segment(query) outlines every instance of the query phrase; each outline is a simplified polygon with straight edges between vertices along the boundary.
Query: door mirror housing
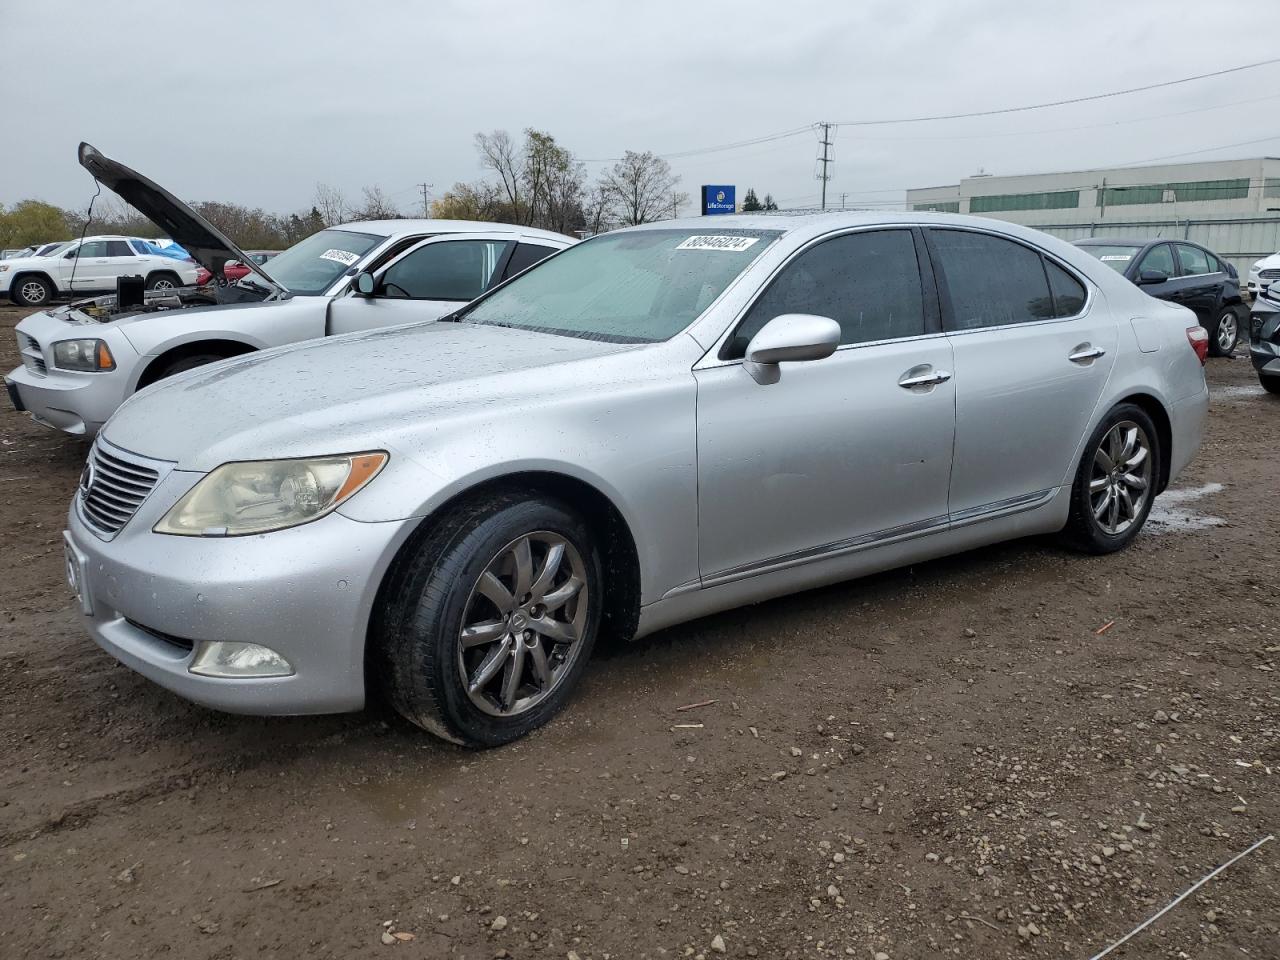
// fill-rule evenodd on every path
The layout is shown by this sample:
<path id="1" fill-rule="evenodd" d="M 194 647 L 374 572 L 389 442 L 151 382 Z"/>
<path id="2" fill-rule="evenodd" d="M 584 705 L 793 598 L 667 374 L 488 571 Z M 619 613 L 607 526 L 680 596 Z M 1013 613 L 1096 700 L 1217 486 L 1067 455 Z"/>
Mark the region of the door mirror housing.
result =
<path id="1" fill-rule="evenodd" d="M 1140 273 L 1138 280 L 1138 285 L 1145 285 L 1163 283 L 1170 279 L 1169 275 L 1163 271 L 1154 269 L 1143 269 Z"/>
<path id="2" fill-rule="evenodd" d="M 376 289 L 376 280 L 370 272 L 366 271 L 362 271 L 355 278 L 354 285 L 354 291 L 359 295 L 365 297 L 372 297 Z"/>
<path id="3" fill-rule="evenodd" d="M 779 363 L 819 360 L 830 356 L 840 343 L 841 331 L 839 324 L 829 317 L 806 314 L 782 314 L 770 320 L 753 336 L 746 349 L 744 366 L 758 384 L 776 383 L 780 377 Z"/>

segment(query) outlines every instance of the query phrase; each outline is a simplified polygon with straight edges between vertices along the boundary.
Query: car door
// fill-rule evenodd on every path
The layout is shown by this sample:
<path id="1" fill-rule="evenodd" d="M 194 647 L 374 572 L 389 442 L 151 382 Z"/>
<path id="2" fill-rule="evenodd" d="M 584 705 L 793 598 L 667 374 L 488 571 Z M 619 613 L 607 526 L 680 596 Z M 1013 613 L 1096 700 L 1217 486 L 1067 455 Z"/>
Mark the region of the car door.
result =
<path id="1" fill-rule="evenodd" d="M 1218 270 L 1216 260 L 1212 260 L 1205 251 L 1191 244 L 1175 243 L 1174 247 L 1178 264 L 1179 303 L 1194 311 L 1203 326 L 1216 320 L 1216 313 L 1221 297 L 1222 287 L 1225 275 Z"/>
<path id="2" fill-rule="evenodd" d="M 976 230 L 938 227 L 926 233 L 941 296 L 943 322 L 954 353 L 956 413 L 955 452 L 948 503 L 953 523 L 1026 506 L 1046 497 L 1069 479 L 1074 469 L 1073 458 L 1110 374 L 1118 343 L 1118 328 L 1098 294 L 1091 294 L 1085 281 L 1056 259 L 1014 239 Z"/>
<path id="3" fill-rule="evenodd" d="M 1170 243 L 1165 242 L 1154 245 L 1145 252 L 1134 266 L 1129 276 L 1131 280 L 1150 296 L 1172 302 L 1181 302 L 1181 282 L 1178 277 L 1178 266 Z M 1147 282 L 1142 279 L 1144 274 L 1163 274 L 1166 279 L 1156 282 Z"/>
<path id="4" fill-rule="evenodd" d="M 866 547 L 946 523 L 946 505 L 954 429 L 954 390 L 950 343 L 940 332 L 933 289 L 920 268 L 920 235 L 909 227 L 845 233 L 814 242 L 786 263 L 741 319 L 715 359 L 696 368 L 700 569 L 704 583 L 722 582 L 770 567 Z M 833 355 L 818 361 L 782 364 L 777 383 L 758 384 L 741 364 L 748 341 L 768 321 L 787 312 L 828 316 L 840 322 L 842 343 Z"/>
<path id="5" fill-rule="evenodd" d="M 65 256 L 65 288 L 78 292 L 100 290 L 105 287 L 108 268 L 107 253 L 107 240 L 87 240 Z"/>
<path id="6" fill-rule="evenodd" d="M 338 334 L 408 323 L 438 319 L 478 296 L 498 279 L 514 244 L 505 236 L 439 235 L 414 246 L 393 259 L 375 274 L 375 291 L 370 297 L 354 293 L 336 299 L 329 305 L 328 334 Z"/>

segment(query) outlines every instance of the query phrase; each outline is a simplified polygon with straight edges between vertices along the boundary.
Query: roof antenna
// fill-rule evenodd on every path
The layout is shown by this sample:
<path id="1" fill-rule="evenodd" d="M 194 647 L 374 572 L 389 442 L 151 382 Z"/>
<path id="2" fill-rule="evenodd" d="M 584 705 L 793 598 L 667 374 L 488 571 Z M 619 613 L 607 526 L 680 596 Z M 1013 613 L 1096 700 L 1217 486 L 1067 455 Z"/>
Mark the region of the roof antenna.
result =
<path id="1" fill-rule="evenodd" d="M 84 244 L 84 239 L 92 219 L 92 215 L 94 202 L 101 193 L 101 185 L 95 176 L 95 181 L 96 191 L 90 201 L 84 225 L 80 239 L 80 243 L 77 246 L 70 276 L 68 283 L 68 288 L 74 292 L 74 278 L 81 250 Z"/>

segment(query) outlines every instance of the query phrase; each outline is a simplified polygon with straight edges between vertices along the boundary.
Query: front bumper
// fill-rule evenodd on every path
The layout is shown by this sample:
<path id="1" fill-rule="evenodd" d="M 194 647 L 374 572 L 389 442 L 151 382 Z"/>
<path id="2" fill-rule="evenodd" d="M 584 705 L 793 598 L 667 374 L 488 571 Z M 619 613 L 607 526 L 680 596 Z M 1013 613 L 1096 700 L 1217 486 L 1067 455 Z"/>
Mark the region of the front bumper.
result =
<path id="1" fill-rule="evenodd" d="M 1269 375 L 1280 375 L 1280 343 L 1268 340 L 1252 339 L 1249 348 L 1251 361 L 1255 369 L 1260 373 L 1265 373 Z"/>
<path id="2" fill-rule="evenodd" d="M 44 375 L 34 373 L 25 366 L 19 366 L 6 375 L 5 382 L 15 409 L 28 412 L 38 422 L 73 435 L 93 437 L 129 394 L 126 373 L 120 369 L 99 373 L 79 373 L 50 370 Z"/>
<path id="3" fill-rule="evenodd" d="M 315 522 L 265 535 L 224 538 L 179 537 L 151 533 L 154 523 L 203 475 L 173 470 L 163 475 L 152 493 L 114 539 L 105 542 L 82 519 L 77 501 L 70 507 L 66 534 L 69 574 L 75 573 L 86 624 L 95 642 L 126 665 L 176 694 L 205 706 L 234 713 L 277 715 L 341 712 L 361 709 L 365 701 L 364 658 L 367 626 L 382 575 L 416 521 L 361 523 L 335 513 Z M 265 645 L 285 657 L 296 671 L 291 676 L 270 678 L 213 678 L 188 672 L 195 653 L 189 645 L 206 641 L 244 642 Z"/>

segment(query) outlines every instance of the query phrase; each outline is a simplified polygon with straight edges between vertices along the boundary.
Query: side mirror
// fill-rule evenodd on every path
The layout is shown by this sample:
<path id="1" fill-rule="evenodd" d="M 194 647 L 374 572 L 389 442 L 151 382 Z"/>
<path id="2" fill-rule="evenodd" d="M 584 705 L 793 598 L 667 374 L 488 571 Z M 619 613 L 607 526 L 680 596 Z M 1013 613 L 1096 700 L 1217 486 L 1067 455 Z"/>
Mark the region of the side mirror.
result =
<path id="1" fill-rule="evenodd" d="M 1138 285 L 1145 285 L 1163 283 L 1170 279 L 1169 275 L 1163 271 L 1152 269 L 1143 269 L 1140 273 L 1138 281 Z"/>
<path id="2" fill-rule="evenodd" d="M 367 271 L 363 271 L 356 276 L 354 284 L 355 292 L 361 296 L 366 297 L 372 297 L 376 288 L 376 281 L 372 274 Z"/>
<path id="3" fill-rule="evenodd" d="M 763 385 L 776 383 L 780 377 L 779 363 L 819 360 L 830 356 L 839 344 L 841 335 L 839 324 L 831 318 L 806 314 L 784 314 L 771 319 L 756 333 L 747 346 L 744 366 L 756 382 Z"/>

